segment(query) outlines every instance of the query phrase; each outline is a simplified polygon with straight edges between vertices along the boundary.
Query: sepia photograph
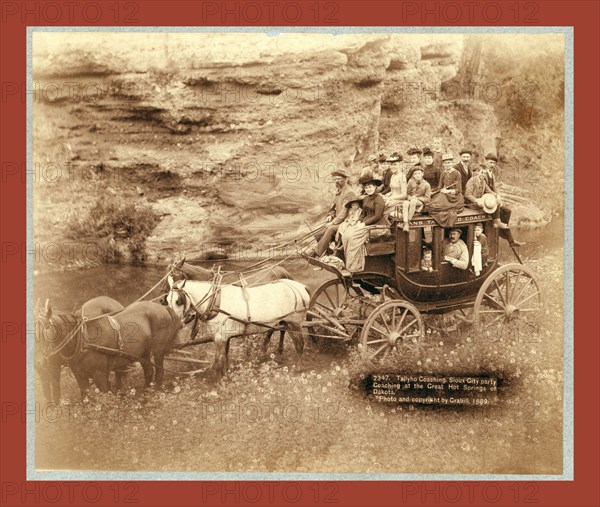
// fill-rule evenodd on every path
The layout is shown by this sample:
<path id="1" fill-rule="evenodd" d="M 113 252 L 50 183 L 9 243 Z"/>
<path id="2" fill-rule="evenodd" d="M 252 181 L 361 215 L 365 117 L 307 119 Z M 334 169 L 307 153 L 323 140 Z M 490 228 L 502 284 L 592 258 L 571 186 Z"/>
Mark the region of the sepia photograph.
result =
<path id="1" fill-rule="evenodd" d="M 28 217 L 30 262 L 28 360 L 29 467 L 36 472 L 86 472 L 91 479 L 105 472 L 230 473 L 233 480 L 251 472 L 261 477 L 393 479 L 406 474 L 560 477 L 566 473 L 565 398 L 572 400 L 564 352 L 572 345 L 572 297 L 565 282 L 565 252 L 573 249 L 566 216 L 572 204 L 572 175 L 566 169 L 566 139 L 571 139 L 567 36 L 563 30 L 514 31 L 362 29 L 305 31 L 272 27 L 241 30 L 33 30 L 30 34 Z"/>

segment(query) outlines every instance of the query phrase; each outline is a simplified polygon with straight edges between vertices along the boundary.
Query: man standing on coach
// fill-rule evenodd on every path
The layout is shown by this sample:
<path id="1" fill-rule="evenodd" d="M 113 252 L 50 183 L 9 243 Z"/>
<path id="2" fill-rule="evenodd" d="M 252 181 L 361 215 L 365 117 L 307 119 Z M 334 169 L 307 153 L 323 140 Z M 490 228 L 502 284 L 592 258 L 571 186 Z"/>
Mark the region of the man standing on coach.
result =
<path id="1" fill-rule="evenodd" d="M 459 153 L 461 160 L 453 167 L 461 174 L 462 190 L 463 196 L 466 189 L 466 184 L 472 176 L 472 172 L 470 166 L 470 159 L 472 154 L 469 149 L 462 149 Z"/>
<path id="2" fill-rule="evenodd" d="M 499 216 L 501 223 L 509 225 L 511 215 L 511 211 L 508 207 L 503 205 L 500 199 L 496 186 L 496 182 L 494 172 L 498 159 L 495 155 L 490 153 L 485 156 L 485 169 L 483 169 L 485 180 L 488 186 L 497 196 L 499 207 Z M 500 228 L 499 234 L 503 239 L 507 240 L 511 248 L 523 245 L 523 243 L 514 239 L 511 230 L 508 228 Z"/>
<path id="3" fill-rule="evenodd" d="M 334 238 L 339 227 L 346 217 L 348 210 L 344 204 L 356 198 L 353 190 L 348 184 L 348 180 L 349 176 L 345 169 L 339 169 L 331 173 L 336 187 L 336 195 L 327 217 L 324 232 L 317 236 L 318 242 L 313 254 L 319 257 L 323 255 Z"/>

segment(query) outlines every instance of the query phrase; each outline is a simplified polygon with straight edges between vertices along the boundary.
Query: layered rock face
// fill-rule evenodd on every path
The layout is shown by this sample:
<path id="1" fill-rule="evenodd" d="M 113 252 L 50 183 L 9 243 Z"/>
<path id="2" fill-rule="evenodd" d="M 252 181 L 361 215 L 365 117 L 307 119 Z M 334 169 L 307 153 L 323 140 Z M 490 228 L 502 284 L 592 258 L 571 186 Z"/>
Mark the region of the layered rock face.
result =
<path id="1" fill-rule="evenodd" d="M 135 34 L 38 33 L 33 38 L 33 71 L 39 94 L 34 103 L 34 161 L 41 165 L 56 162 L 69 169 L 70 179 L 35 183 L 35 234 L 59 231 L 69 212 L 81 212 L 103 193 L 152 205 L 163 217 L 147 244 L 153 260 L 167 260 L 182 254 L 196 256 L 207 250 L 237 242 L 277 242 L 308 231 L 305 221 L 316 223 L 332 201 L 331 171 L 343 167 L 355 177 L 371 156 L 383 151 L 405 151 L 410 144 L 424 145 L 440 134 L 455 151 L 466 142 L 483 152 L 493 149 L 497 128 L 492 108 L 486 104 L 444 100 L 440 86 L 456 74 L 463 42 L 460 35 L 318 35 L 286 34 L 270 37 L 263 34 Z"/>

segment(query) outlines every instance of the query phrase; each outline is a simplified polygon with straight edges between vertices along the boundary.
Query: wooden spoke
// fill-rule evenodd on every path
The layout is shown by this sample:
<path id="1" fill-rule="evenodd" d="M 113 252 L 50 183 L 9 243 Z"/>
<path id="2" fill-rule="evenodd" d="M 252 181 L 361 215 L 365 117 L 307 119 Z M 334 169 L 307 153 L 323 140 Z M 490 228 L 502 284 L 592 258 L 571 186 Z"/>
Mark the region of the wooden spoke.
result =
<path id="1" fill-rule="evenodd" d="M 385 333 L 385 332 L 374 325 L 372 325 L 371 328 L 372 329 L 383 336 L 384 336 L 387 338 L 389 335 L 389 333 Z"/>
<path id="2" fill-rule="evenodd" d="M 409 347 L 419 346 L 424 336 L 422 318 L 416 307 L 407 301 L 399 300 L 389 300 L 377 306 L 369 316 L 364 325 L 360 340 L 364 348 L 365 357 L 370 360 L 378 359 L 385 360 L 393 352 L 402 353 L 403 347 Z M 397 337 L 395 346 L 391 337 Z M 385 329 L 380 327 L 379 322 L 383 322 Z"/>
<path id="3" fill-rule="evenodd" d="M 403 339 L 404 337 L 404 331 L 405 331 L 415 324 L 419 324 L 418 323 L 415 318 L 415 320 L 411 321 L 398 332 L 401 336 Z"/>
<path id="4" fill-rule="evenodd" d="M 510 328 L 516 323 L 522 321 L 535 328 L 526 315 L 532 316 L 535 321 L 535 313 L 541 310 L 541 293 L 534 273 L 529 267 L 519 264 L 510 264 L 501 267 L 489 275 L 480 288 L 474 304 L 474 323 L 480 333 L 490 336 L 489 330 L 494 329 L 499 338 L 504 332 L 510 332 Z"/>
<path id="5" fill-rule="evenodd" d="M 383 322 L 383 323 L 385 326 L 388 333 L 389 334 L 391 334 L 392 331 L 391 330 L 387 323 L 387 321 L 384 314 L 381 314 L 381 319 Z"/>
<path id="6" fill-rule="evenodd" d="M 378 354 L 386 348 L 388 347 L 388 346 L 387 342 L 386 344 L 382 345 L 376 352 L 371 355 L 371 359 L 375 358 Z"/>
<path id="7" fill-rule="evenodd" d="M 515 300 L 514 297 L 518 284 L 521 274 L 521 271 L 518 271 L 516 278 L 513 285 L 513 290 L 511 294 L 510 300 L 513 301 Z"/>
<path id="8" fill-rule="evenodd" d="M 495 278 L 494 280 L 494 284 L 498 293 L 504 304 L 505 307 L 507 304 L 506 300 L 505 300 L 500 286 L 499 285 L 497 280 Z"/>
<path id="9" fill-rule="evenodd" d="M 395 331 L 397 331 L 400 327 L 404 321 L 405 318 L 408 312 L 408 308 L 407 310 L 406 308 L 402 315 L 402 317 L 397 327 L 394 328 Z M 401 332 L 400 333 L 401 335 Z"/>
<path id="10" fill-rule="evenodd" d="M 331 304 L 332 307 L 335 308 L 338 306 L 332 299 L 328 292 L 329 291 L 324 291 L 324 294 Z"/>
<path id="11" fill-rule="evenodd" d="M 515 306 L 517 306 L 521 305 L 535 297 L 539 295 L 541 293 L 539 292 L 534 292 L 536 293 L 532 294 L 526 298 L 517 302 L 514 303 Z"/>
<path id="12" fill-rule="evenodd" d="M 379 340 L 375 340 L 367 341 L 368 344 L 371 345 L 379 343 L 383 343 L 386 342 L 387 344 L 388 340 L 386 339 L 377 339 Z"/>
<path id="13" fill-rule="evenodd" d="M 317 305 L 329 311 L 329 313 L 334 313 L 334 309 L 325 305 L 318 301 L 314 302 L 316 303 L 313 309 L 320 313 L 321 313 L 319 309 L 318 310 Z"/>
<path id="14" fill-rule="evenodd" d="M 520 299 L 524 292 L 532 281 L 533 281 L 530 277 L 525 284 L 521 289 L 521 290 L 518 295 L 515 299 L 515 301 L 518 301 Z"/>
<path id="15" fill-rule="evenodd" d="M 492 301 L 497 305 L 502 308 L 505 309 L 505 306 L 503 305 L 489 294 L 488 293 L 484 293 L 484 296 L 491 300 Z"/>

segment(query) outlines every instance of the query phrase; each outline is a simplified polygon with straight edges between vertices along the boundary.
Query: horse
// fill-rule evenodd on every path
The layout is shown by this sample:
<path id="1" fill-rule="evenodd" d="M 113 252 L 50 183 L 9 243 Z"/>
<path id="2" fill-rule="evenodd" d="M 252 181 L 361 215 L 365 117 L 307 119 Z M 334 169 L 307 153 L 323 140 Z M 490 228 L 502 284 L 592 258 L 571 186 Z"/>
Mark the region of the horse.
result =
<path id="1" fill-rule="evenodd" d="M 224 274 L 222 280 L 225 283 L 230 283 L 235 286 L 241 287 L 249 283 L 253 285 L 259 283 L 263 283 L 283 279 L 292 279 L 291 275 L 284 267 L 274 264 L 268 264 L 261 268 L 247 273 L 232 272 Z M 170 266 L 169 273 L 175 281 L 182 280 L 209 281 L 213 279 L 217 272 L 213 267 L 209 269 L 187 263 L 185 257 Z M 281 329 L 277 351 L 279 354 L 283 354 L 285 330 Z M 265 354 L 274 331 L 269 331 L 265 336 L 262 347 Z M 166 296 L 160 299 L 162 305 L 167 305 Z M 192 332 L 195 333 L 195 327 Z"/>
<path id="2" fill-rule="evenodd" d="M 66 357 L 80 388 L 82 399 L 86 396 L 89 386 L 89 378 L 93 379 L 96 386 L 101 392 L 108 392 L 110 388 L 109 376 L 111 371 L 115 371 L 117 391 L 122 388 L 122 370 L 134 362 L 140 362 L 144 372 L 145 386 L 149 386 L 155 375 L 155 383 L 158 388 L 162 386 L 164 354 L 175 345 L 177 335 L 182 326 L 181 321 L 172 309 L 149 301 L 135 302 L 115 315 L 105 315 L 104 311 L 97 312 L 102 317 L 82 320 L 78 313 L 73 314 L 63 313 L 62 321 L 69 324 L 73 331 L 65 334 L 66 328 L 57 337 L 59 343 L 54 350 L 67 342 L 58 353 Z M 46 317 L 51 327 L 58 328 L 50 322 L 53 318 L 51 312 Z M 94 306 L 87 302 L 87 307 Z M 53 397 L 56 402 L 56 396 L 53 392 Z M 58 399 L 61 397 L 58 389 Z M 150 358 L 154 358 L 154 365 Z M 155 373 L 154 366 L 158 368 Z"/>
<path id="3" fill-rule="evenodd" d="M 89 379 L 93 377 L 86 367 L 88 362 L 99 353 L 82 349 L 81 344 L 83 328 L 82 323 L 83 319 L 93 319 L 102 315 L 117 313 L 125 308 L 117 301 L 107 296 L 99 296 L 85 303 L 80 309 L 69 312 L 52 309 L 47 301 L 44 309 L 37 317 L 37 337 L 35 349 L 35 369 L 40 377 L 45 398 L 49 401 L 59 403 L 61 396 L 60 378 L 62 366 L 69 365 L 76 379 L 83 399 L 89 387 Z M 85 325 L 87 332 L 95 332 L 96 325 L 94 319 Z M 121 372 L 116 372 L 117 383 L 121 382 Z"/>
<path id="4" fill-rule="evenodd" d="M 167 296 L 167 303 L 186 324 L 192 319 L 205 321 L 208 334 L 212 337 L 215 343 L 215 356 L 212 366 L 213 372 L 218 376 L 226 375 L 229 345 L 231 337 L 265 333 L 269 336 L 277 329 L 288 331 L 292 338 L 297 353 L 301 355 L 304 347 L 304 330 L 301 323 L 305 320 L 310 298 L 310 294 L 305 286 L 298 282 L 286 279 L 278 280 L 256 286 L 240 287 L 230 284 L 221 285 L 216 275 L 211 283 L 191 280 L 175 281 L 172 277 L 168 279 L 170 290 Z"/>

